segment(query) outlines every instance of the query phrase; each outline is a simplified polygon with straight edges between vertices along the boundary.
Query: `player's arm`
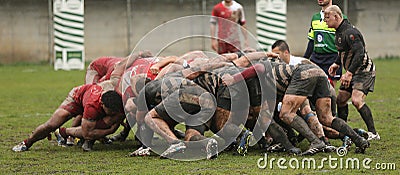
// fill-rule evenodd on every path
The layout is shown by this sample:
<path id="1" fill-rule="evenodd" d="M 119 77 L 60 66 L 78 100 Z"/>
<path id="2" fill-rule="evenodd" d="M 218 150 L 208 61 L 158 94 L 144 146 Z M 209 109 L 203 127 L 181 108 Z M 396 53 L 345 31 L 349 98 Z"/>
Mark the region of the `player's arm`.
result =
<path id="1" fill-rule="evenodd" d="M 109 134 L 111 134 L 117 130 L 120 124 L 121 123 L 115 123 L 110 127 L 106 129 L 96 129 L 96 126 L 97 122 L 96 121 L 90 120 L 83 118 L 82 121 L 82 135 L 84 139 L 89 140 L 93 140 L 101 138 Z"/>
<path id="2" fill-rule="evenodd" d="M 90 84 L 99 82 L 99 81 L 101 77 L 97 71 L 93 68 L 95 66 L 95 62 L 93 62 L 95 61 L 91 62 L 87 68 L 85 78 L 85 84 Z"/>
<path id="3" fill-rule="evenodd" d="M 341 65 L 341 59 L 340 55 L 342 55 L 341 52 L 340 50 L 336 58 L 336 61 L 329 67 L 328 72 L 330 76 L 334 77 L 336 74 L 337 69 L 339 69 Z"/>
<path id="4" fill-rule="evenodd" d="M 240 28 L 243 36 L 244 42 L 244 46 L 246 49 L 249 45 L 248 44 L 248 39 L 246 25 L 245 26 L 246 22 L 245 17 L 244 10 L 242 7 L 240 10 L 241 17 L 240 15 L 239 23 L 241 26 Z"/>
<path id="5" fill-rule="evenodd" d="M 152 74 L 158 74 L 161 68 L 162 68 L 171 63 L 173 63 L 179 59 L 179 57 L 175 56 L 168 56 L 163 59 L 161 59 L 161 60 L 150 67 L 150 70 Z"/>
<path id="6" fill-rule="evenodd" d="M 310 27 L 307 37 L 308 38 L 308 42 L 306 50 L 303 56 L 305 58 L 310 59 L 310 57 L 313 51 L 314 47 L 314 31 L 312 25 L 312 21 Z"/>
<path id="7" fill-rule="evenodd" d="M 206 72 L 208 72 L 214 69 L 216 69 L 225 66 L 232 65 L 231 63 L 225 62 L 221 62 L 217 63 L 209 63 L 202 66 L 187 68 L 189 69 L 183 69 L 182 71 L 183 77 L 184 77 L 188 79 L 192 80 L 202 74 Z"/>
<path id="8" fill-rule="evenodd" d="M 310 59 L 310 57 L 313 51 L 314 45 L 314 41 L 310 39 L 309 39 L 306 50 L 303 57 L 309 59 Z"/>
<path id="9" fill-rule="evenodd" d="M 258 60 L 259 60 L 266 57 L 270 57 L 277 58 L 279 55 L 275 53 L 271 52 L 251 52 L 249 53 L 248 53 L 240 55 L 239 59 L 232 61 L 239 67 L 247 67 L 249 66 L 251 61 Z"/>
<path id="10" fill-rule="evenodd" d="M 358 33 L 351 33 L 346 36 L 345 36 L 348 43 L 348 46 L 350 46 L 351 50 L 352 51 L 354 56 L 353 57 L 351 60 L 350 64 L 347 71 L 352 73 L 353 74 L 362 66 L 365 55 L 365 48 L 361 39 L 360 35 L 356 34 Z"/>
<path id="11" fill-rule="evenodd" d="M 215 38 L 216 34 L 216 29 L 218 17 L 214 16 L 216 12 L 215 11 L 213 8 L 212 15 L 212 16 L 210 20 L 210 26 L 211 42 L 211 47 L 214 51 L 218 51 L 218 42 L 216 36 Z"/>
<path id="12" fill-rule="evenodd" d="M 119 80 L 123 74 L 125 70 L 131 66 L 135 60 L 139 58 L 139 55 L 137 54 L 133 54 L 123 59 L 114 65 L 114 69 L 111 74 L 110 79 L 112 82 L 113 86 L 117 87 Z"/>
<path id="13" fill-rule="evenodd" d="M 236 83 L 246 79 L 252 78 L 257 76 L 257 73 L 261 73 L 260 74 L 265 72 L 265 68 L 263 64 L 255 64 L 255 65 L 248 68 L 239 73 L 232 75 L 226 74 L 222 76 L 223 83 L 228 86 Z"/>

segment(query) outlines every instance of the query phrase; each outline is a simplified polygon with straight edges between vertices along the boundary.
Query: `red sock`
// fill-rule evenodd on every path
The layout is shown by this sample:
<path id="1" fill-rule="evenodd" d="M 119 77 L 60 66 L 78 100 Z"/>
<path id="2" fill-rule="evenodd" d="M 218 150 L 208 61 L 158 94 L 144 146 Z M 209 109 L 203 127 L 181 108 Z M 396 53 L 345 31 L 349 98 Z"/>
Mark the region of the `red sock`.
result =
<path id="1" fill-rule="evenodd" d="M 66 132 L 66 128 L 64 127 L 60 128 L 59 127 L 59 131 L 60 135 L 64 138 L 67 138 L 68 136 Z"/>
<path id="2" fill-rule="evenodd" d="M 32 146 L 32 144 L 28 143 L 28 139 L 26 139 L 23 141 L 24 143 L 28 148 Z"/>

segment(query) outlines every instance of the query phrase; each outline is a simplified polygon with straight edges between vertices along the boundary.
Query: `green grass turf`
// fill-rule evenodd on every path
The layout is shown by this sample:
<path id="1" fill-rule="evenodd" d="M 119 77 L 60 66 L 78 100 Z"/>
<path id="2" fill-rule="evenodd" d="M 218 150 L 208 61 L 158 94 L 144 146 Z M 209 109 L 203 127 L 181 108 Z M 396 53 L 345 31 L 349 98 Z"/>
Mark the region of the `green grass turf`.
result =
<path id="1" fill-rule="evenodd" d="M 397 166 L 395 170 L 357 169 L 331 168 L 326 160 L 322 169 L 304 168 L 296 169 L 291 168 L 279 169 L 276 159 L 272 170 L 269 163 L 265 169 L 258 168 L 257 161 L 264 156 L 264 152 L 253 147 L 249 149 L 249 154 L 244 157 L 234 155 L 230 152 L 222 152 L 217 160 L 210 161 L 204 160 L 187 162 L 172 160 L 161 160 L 157 156 L 139 157 L 125 157 L 128 153 L 136 149 L 136 144 L 131 133 L 126 142 L 109 145 L 103 145 L 97 142 L 92 152 L 84 152 L 77 146 L 64 148 L 57 146 L 54 141 L 42 140 L 33 145 L 29 151 L 15 154 L 11 149 L 14 145 L 20 142 L 28 136 L 35 127 L 45 122 L 64 99 L 70 90 L 72 88 L 83 83 L 85 71 L 54 71 L 51 65 L 34 65 L 28 64 L 24 65 L 0 66 L 0 144 L 0 174 L 81 174 L 85 173 L 90 174 L 318 174 L 322 173 L 331 174 L 400 174 Z M 369 164 L 373 169 L 376 163 L 394 163 L 398 166 L 400 158 L 399 144 L 400 132 L 399 126 L 400 116 L 400 75 L 399 71 L 400 59 L 382 59 L 375 61 L 377 69 L 377 77 L 375 87 L 375 92 L 368 95 L 367 103 L 373 111 L 376 127 L 382 139 L 381 141 L 372 141 L 371 146 L 364 155 L 354 153 L 354 146 L 347 156 L 343 157 L 343 163 L 348 158 L 357 158 L 361 161 L 368 157 L 373 161 Z M 283 158 L 288 161 L 292 158 L 296 159 L 301 162 L 305 158 L 314 158 L 318 163 L 325 158 L 342 158 L 334 153 L 322 153 L 309 157 L 303 157 L 289 156 L 284 153 L 270 153 L 267 160 Z M 353 127 L 360 127 L 365 129 L 365 125 L 354 107 L 350 107 L 349 123 Z M 303 150 L 307 148 L 307 142 L 303 141 L 300 146 Z M 337 140 L 330 140 L 334 145 L 338 146 L 342 143 Z M 70 127 L 70 121 L 65 125 Z M 284 165 L 289 166 L 287 161 Z"/>

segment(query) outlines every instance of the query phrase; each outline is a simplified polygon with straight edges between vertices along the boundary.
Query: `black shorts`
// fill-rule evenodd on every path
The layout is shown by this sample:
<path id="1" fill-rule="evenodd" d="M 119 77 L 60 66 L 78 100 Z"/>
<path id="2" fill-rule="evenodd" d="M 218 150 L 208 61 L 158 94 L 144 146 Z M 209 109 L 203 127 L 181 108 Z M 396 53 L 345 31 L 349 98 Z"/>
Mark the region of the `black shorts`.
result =
<path id="1" fill-rule="evenodd" d="M 293 71 L 293 74 L 292 79 L 286 91 L 286 94 L 296 95 L 301 96 L 305 96 L 309 97 L 312 101 L 314 101 L 319 98 L 321 98 L 330 97 L 330 93 L 329 89 L 330 85 L 328 80 L 323 71 L 319 68 L 313 65 L 303 65 L 305 66 L 300 66 Z"/>
<path id="2" fill-rule="evenodd" d="M 231 86 L 221 86 L 217 91 L 217 106 L 224 109 L 231 111 L 235 110 L 248 110 L 250 105 L 250 101 L 249 90 L 243 80 L 241 83 L 237 83 Z"/>
<path id="3" fill-rule="evenodd" d="M 159 104 L 154 108 L 157 113 L 162 119 L 168 123 L 173 122 L 179 123 L 184 122 L 186 126 L 196 126 L 204 124 L 211 119 L 215 111 L 216 105 L 215 98 L 209 93 L 198 85 L 191 86 L 183 86 L 178 90 L 174 92 L 167 97 Z"/>
<path id="4" fill-rule="evenodd" d="M 362 91 L 366 96 L 369 92 L 373 92 L 374 90 L 375 76 L 375 72 L 364 72 L 360 73 L 354 74 L 350 83 L 350 86 L 347 88 L 341 85 L 340 88 L 340 90 L 344 90 L 351 93 L 353 89 L 356 89 Z"/>

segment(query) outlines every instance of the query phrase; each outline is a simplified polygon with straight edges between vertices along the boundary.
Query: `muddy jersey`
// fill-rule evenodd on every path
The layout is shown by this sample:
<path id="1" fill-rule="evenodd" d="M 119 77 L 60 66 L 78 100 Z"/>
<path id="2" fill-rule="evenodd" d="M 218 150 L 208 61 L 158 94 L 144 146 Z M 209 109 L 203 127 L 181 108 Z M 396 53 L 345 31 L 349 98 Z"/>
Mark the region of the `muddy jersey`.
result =
<path id="1" fill-rule="evenodd" d="M 244 105 L 239 105 L 241 104 L 249 102 L 248 98 L 249 98 L 247 87 L 245 83 L 237 83 L 228 87 L 224 85 L 221 78 L 224 74 L 228 74 L 233 75 L 238 73 L 242 71 L 242 68 L 238 68 L 234 66 L 228 67 L 223 67 L 203 74 L 192 80 L 214 96 L 216 99 L 218 107 L 220 107 L 224 109 L 231 110 L 231 102 L 233 102 L 232 106 L 236 109 L 248 107 L 248 104 Z M 239 101 L 244 103 L 238 103 Z"/>
<path id="2" fill-rule="evenodd" d="M 191 86 L 196 84 L 187 79 L 180 77 L 168 77 L 166 78 L 154 80 L 146 84 L 146 86 L 140 91 L 138 96 L 135 100 L 138 110 L 142 111 L 146 111 L 149 109 L 151 109 L 161 102 L 161 101 L 174 92 L 180 88 L 184 86 Z"/>
<path id="3" fill-rule="evenodd" d="M 340 25 L 336 31 L 336 38 L 335 43 L 337 48 L 339 52 L 339 56 L 336 61 L 336 64 L 342 65 L 345 70 L 350 72 L 354 74 L 358 74 L 362 72 L 375 72 L 375 66 L 372 61 L 367 54 L 363 37 L 359 30 L 354 26 L 350 24 L 348 20 L 344 20 Z"/>
<path id="4" fill-rule="evenodd" d="M 223 83 L 221 78 L 224 74 L 228 74 L 228 73 L 232 75 L 241 71 L 236 67 L 232 66 L 230 67 L 224 67 L 210 71 L 200 75 L 201 76 L 196 77 L 193 81 L 198 84 L 209 92 L 215 96 L 219 96 L 221 94 L 219 94 L 221 90 L 225 89 L 225 85 Z"/>
<path id="5" fill-rule="evenodd" d="M 273 77 L 274 80 L 275 78 L 275 83 L 277 95 L 282 96 L 284 95 L 289 84 L 291 80 L 294 69 L 296 69 L 297 66 L 286 64 L 282 62 L 278 61 L 270 60 L 264 60 L 266 61 L 261 61 L 262 64 L 264 64 L 266 74 L 270 74 L 269 78 Z M 274 82 L 270 82 L 270 84 L 272 83 Z"/>

